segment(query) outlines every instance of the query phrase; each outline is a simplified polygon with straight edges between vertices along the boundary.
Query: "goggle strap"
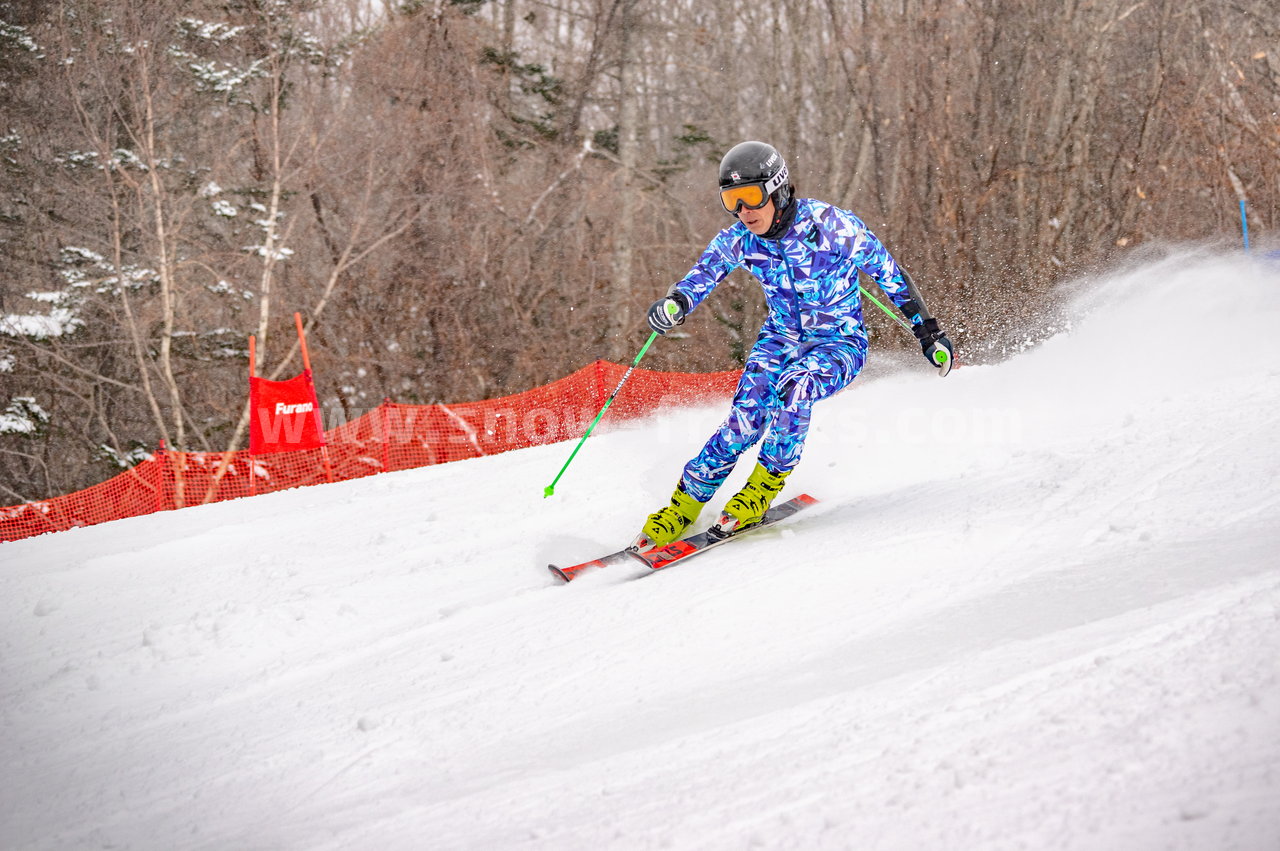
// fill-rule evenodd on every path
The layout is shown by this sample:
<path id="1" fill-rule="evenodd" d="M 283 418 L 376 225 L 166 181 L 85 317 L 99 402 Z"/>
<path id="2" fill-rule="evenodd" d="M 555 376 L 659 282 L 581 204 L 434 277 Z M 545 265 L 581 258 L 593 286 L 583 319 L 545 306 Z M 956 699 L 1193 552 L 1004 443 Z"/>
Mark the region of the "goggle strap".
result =
<path id="1" fill-rule="evenodd" d="M 785 163 L 782 168 L 772 177 L 765 181 L 765 187 L 766 195 L 770 195 L 788 181 L 788 170 Z"/>

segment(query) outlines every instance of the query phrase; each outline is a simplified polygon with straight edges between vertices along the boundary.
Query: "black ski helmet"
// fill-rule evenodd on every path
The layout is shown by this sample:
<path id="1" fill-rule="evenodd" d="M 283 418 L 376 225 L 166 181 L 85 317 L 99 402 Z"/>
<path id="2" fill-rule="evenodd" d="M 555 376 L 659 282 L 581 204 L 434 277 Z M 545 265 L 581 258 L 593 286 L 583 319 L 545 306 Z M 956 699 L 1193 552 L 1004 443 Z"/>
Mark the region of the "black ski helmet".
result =
<path id="1" fill-rule="evenodd" d="M 776 212 L 781 213 L 791 201 L 793 191 L 786 163 L 778 151 L 771 145 L 757 141 L 745 141 L 734 146 L 722 158 L 719 168 L 719 186 L 721 190 L 737 185 L 760 182 L 764 183 L 767 195 L 774 201 Z"/>

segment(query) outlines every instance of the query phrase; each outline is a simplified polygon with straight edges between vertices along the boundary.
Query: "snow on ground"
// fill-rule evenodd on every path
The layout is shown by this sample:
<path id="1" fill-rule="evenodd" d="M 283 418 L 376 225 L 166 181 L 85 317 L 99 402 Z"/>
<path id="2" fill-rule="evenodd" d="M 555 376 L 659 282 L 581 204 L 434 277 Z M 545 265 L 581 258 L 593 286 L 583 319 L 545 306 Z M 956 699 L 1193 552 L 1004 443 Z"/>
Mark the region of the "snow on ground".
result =
<path id="1" fill-rule="evenodd" d="M 1191 251 L 1083 285 L 1074 330 L 998 367 L 964 367 L 940 382 L 926 365 L 869 376 L 819 409 L 805 461 L 788 486 L 824 500 L 790 523 L 659 574 L 622 566 L 557 585 L 544 564 L 585 560 L 626 542 L 724 412 L 722 406 L 680 412 L 592 437 L 549 501 L 540 495 L 570 450 L 568 444 L 118 522 L 4 545 L 0 554 L 0 840 L 4 849 L 853 848 L 1275 849 L 1280 846 L 1280 455 L 1272 433 L 1280 410 L 1280 362 L 1271 333 L 1280 323 L 1280 274 L 1242 259 Z"/>

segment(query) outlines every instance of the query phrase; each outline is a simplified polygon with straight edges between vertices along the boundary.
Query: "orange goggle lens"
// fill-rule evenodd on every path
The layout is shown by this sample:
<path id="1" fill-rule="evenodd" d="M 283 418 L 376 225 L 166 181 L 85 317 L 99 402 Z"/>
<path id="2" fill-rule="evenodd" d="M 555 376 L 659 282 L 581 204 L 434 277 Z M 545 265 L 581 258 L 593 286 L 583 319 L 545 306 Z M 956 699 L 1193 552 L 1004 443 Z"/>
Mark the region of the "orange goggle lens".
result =
<path id="1" fill-rule="evenodd" d="M 768 196 L 762 183 L 753 183 L 724 188 L 720 190 L 720 195 L 724 208 L 731 213 L 736 213 L 740 205 L 744 206 L 749 209 L 757 209 L 765 206 L 768 201 Z"/>

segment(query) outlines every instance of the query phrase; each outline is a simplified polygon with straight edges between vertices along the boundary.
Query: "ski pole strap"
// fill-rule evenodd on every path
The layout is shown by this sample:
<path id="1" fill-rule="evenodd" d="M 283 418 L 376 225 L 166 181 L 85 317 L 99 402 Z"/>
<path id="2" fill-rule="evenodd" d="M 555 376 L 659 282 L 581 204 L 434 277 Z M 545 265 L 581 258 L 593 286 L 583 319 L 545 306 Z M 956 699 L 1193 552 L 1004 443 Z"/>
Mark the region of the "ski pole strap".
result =
<path id="1" fill-rule="evenodd" d="M 658 336 L 658 332 L 652 332 L 650 336 L 622 377 L 588 428 L 571 453 L 569 457 L 552 482 L 544 490 L 544 499 L 554 494 L 555 487 L 578 453 L 580 449 L 604 415 L 643 357 Z"/>

